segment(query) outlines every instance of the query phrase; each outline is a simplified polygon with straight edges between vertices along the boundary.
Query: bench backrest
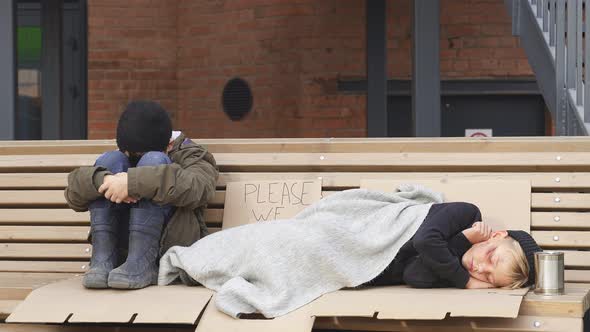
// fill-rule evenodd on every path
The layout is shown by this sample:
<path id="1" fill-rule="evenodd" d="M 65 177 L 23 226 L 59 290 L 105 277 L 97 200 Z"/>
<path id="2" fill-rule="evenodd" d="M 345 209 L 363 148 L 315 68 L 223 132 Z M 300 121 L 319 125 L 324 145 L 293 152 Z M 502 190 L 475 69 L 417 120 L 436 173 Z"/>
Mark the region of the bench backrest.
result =
<path id="1" fill-rule="evenodd" d="M 215 155 L 221 172 L 215 197 L 209 204 L 205 216 L 209 226 L 214 232 L 221 227 L 226 182 L 234 181 L 287 179 L 322 179 L 324 193 L 359 187 L 360 179 L 394 178 L 403 180 L 453 178 L 504 179 L 528 179 L 532 184 L 531 211 L 531 228 L 533 236 L 543 248 L 559 249 L 566 252 L 566 282 L 590 282 L 590 221 L 590 153 L 590 139 L 561 137 L 552 138 L 440 139 L 290 139 L 202 140 Z M 0 281 L 0 300 L 20 299 L 32 287 L 85 272 L 92 249 L 86 241 L 89 229 L 89 214 L 73 212 L 67 208 L 63 195 L 68 171 L 83 165 L 91 165 L 101 152 L 114 149 L 114 140 L 102 141 L 82 141 L 4 142 L 0 144 Z"/>

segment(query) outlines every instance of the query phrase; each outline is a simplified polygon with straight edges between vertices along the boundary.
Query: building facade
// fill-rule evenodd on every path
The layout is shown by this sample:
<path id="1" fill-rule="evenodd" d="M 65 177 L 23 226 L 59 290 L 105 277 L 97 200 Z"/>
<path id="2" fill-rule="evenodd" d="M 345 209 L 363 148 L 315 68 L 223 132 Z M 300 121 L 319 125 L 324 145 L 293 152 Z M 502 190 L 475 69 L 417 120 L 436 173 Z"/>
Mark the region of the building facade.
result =
<path id="1" fill-rule="evenodd" d="M 79 46 L 87 48 L 77 54 L 85 62 L 77 76 L 80 86 L 75 89 L 85 105 L 74 105 L 67 115 L 60 114 L 62 131 L 69 125 L 63 117 L 74 116 L 86 129 L 75 133 L 81 138 L 113 138 L 118 117 L 129 99 L 151 99 L 159 101 L 171 113 L 175 127 L 186 132 L 192 137 L 214 138 L 225 137 L 360 137 L 371 136 L 367 129 L 367 0 L 361 0 L 112 0 L 62 1 L 49 0 L 61 6 L 78 6 Z M 439 35 L 442 125 L 442 136 L 465 136 L 465 129 L 492 129 L 495 136 L 545 135 L 552 133 L 545 106 L 524 52 L 517 37 L 512 36 L 511 19 L 502 0 L 441 0 L 439 13 L 440 31 Z M 411 95 L 409 89 L 412 78 L 412 0 L 387 0 L 386 5 L 387 136 L 411 136 Z M 33 96 L 29 102 L 40 104 L 31 88 L 38 73 L 22 66 L 24 47 L 17 47 L 17 104 L 25 102 L 22 96 Z M 27 25 L 21 25 L 23 6 L 32 2 L 14 1 L 17 43 L 25 43 Z M 63 58 L 68 52 L 62 51 L 62 73 L 75 62 Z M 72 88 L 62 83 L 61 94 L 65 96 Z M 64 32 L 61 44 L 66 45 L 69 39 Z M 15 119 L 25 109 L 17 106 Z M 229 82 L 242 83 L 232 90 Z M 65 14 L 61 19 L 62 28 L 66 29 Z M 55 138 L 74 138 L 61 134 Z M 29 29 L 29 38 L 36 38 Z"/>

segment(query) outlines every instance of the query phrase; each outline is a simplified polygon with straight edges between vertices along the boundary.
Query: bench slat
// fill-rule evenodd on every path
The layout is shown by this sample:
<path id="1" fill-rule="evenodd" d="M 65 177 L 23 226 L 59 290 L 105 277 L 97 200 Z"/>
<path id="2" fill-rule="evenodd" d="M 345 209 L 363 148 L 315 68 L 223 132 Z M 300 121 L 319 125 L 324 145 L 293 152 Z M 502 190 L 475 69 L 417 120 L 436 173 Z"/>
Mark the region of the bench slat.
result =
<path id="1" fill-rule="evenodd" d="M 0 207 L 44 207 L 67 208 L 67 203 L 65 199 L 63 190 L 0 190 Z M 208 203 L 212 205 L 223 205 L 225 197 L 225 192 L 220 191 L 216 191 L 213 199 Z"/>
<path id="2" fill-rule="evenodd" d="M 0 272 L 43 272 L 47 273 L 51 272 L 70 273 L 84 273 L 88 268 L 88 261 L 73 262 L 69 261 L 18 261 L 0 260 Z"/>
<path id="3" fill-rule="evenodd" d="M 564 152 L 586 151 L 590 150 L 590 143 L 582 137 L 570 137 L 566 139 L 562 137 L 526 137 L 462 138 L 441 138 L 320 138 L 256 139 L 195 139 L 197 143 L 206 145 L 210 151 L 217 153 L 242 152 L 376 152 L 468 152 L 476 151 L 481 152 L 508 152 L 531 151 L 545 152 L 550 151 Z M 0 144 L 0 155 L 39 154 L 54 154 L 99 153 L 117 148 L 114 140 L 71 140 L 66 141 L 5 141 Z"/>
<path id="4" fill-rule="evenodd" d="M 523 170 L 527 169 L 537 171 L 544 169 L 549 170 L 569 169 L 576 168 L 581 171 L 585 170 L 590 163 L 590 155 L 586 153 L 571 152 L 561 153 L 524 152 L 518 153 L 509 152 L 505 153 L 353 153 L 215 153 L 215 160 L 222 171 L 304 171 L 335 170 L 373 171 L 400 170 L 417 171 L 430 169 L 434 171 L 444 169 L 455 169 L 463 171 L 467 169 L 476 170 L 480 169 L 508 171 L 517 168 Z M 99 155 L 91 154 L 73 154 L 69 155 L 14 155 L 0 156 L 0 172 L 26 172 L 67 171 L 80 166 L 91 166 Z"/>
<path id="5" fill-rule="evenodd" d="M 7 190 L 3 191 L 0 191 L 0 206 L 23 207 L 65 207 L 66 203 L 63 192 L 63 190 Z"/>
<path id="6" fill-rule="evenodd" d="M 532 231 L 531 234 L 536 241 L 541 247 L 548 248 L 590 248 L 590 241 L 587 240 L 590 238 L 590 231 Z"/>
<path id="7" fill-rule="evenodd" d="M 0 156 L 0 172 L 26 172 L 26 170 L 40 171 L 45 169 L 55 171 L 67 171 L 82 166 L 92 166 L 99 155 L 85 154 L 73 154 L 69 155 L 14 155 Z"/>
<path id="8" fill-rule="evenodd" d="M 76 212 L 67 208 L 61 209 L 33 209 L 0 209 L 0 225 L 81 225 L 88 225 L 90 218 L 89 212 Z M 210 208 L 205 210 L 204 216 L 206 221 L 212 223 L 221 223 L 223 216 L 223 209 L 214 209 Z"/>
<path id="9" fill-rule="evenodd" d="M 578 267 L 590 267 L 590 251 L 580 251 L 562 250 L 565 254 L 565 261 L 567 266 Z M 44 264 L 36 265 L 34 264 L 29 267 L 30 271 L 41 271 L 37 269 L 51 269 L 51 271 L 60 271 L 64 268 L 73 269 L 76 271 L 80 271 L 85 264 L 83 264 L 68 262 L 67 266 L 57 265 L 53 263 L 45 265 Z M 27 269 L 27 262 L 7 261 L 0 261 L 0 271 L 5 270 L 14 270 L 23 271 Z M 548 236 L 552 239 L 551 234 L 559 234 L 560 238 L 561 245 L 555 245 L 554 248 L 563 247 L 587 247 L 576 242 L 576 239 L 572 240 L 562 234 L 563 232 L 558 233 L 553 232 Z M 30 236 L 44 242 L 51 241 L 52 237 L 47 235 L 46 232 L 36 232 L 35 229 L 31 229 L 30 232 L 34 232 L 34 235 Z M 534 232 L 535 239 L 536 239 L 545 247 L 553 247 L 545 243 L 546 239 L 541 236 L 540 239 L 538 233 Z M 84 242 L 85 240 L 86 232 L 81 232 L 80 239 L 76 239 L 76 241 Z M 212 227 L 209 232 L 213 233 L 220 230 L 218 228 Z M 40 228 L 37 225 L 31 228 Z M 575 234 L 571 234 L 570 236 L 575 236 Z M 55 256 L 59 256 L 57 252 Z M 47 256 L 44 258 L 48 258 L 51 256 Z"/>
<path id="10" fill-rule="evenodd" d="M 561 172 L 537 172 L 533 173 L 521 172 L 449 172 L 336 172 L 221 172 L 218 181 L 218 187 L 225 187 L 228 182 L 276 180 L 293 179 L 321 179 L 323 188 L 347 188 L 360 187 L 360 179 L 393 179 L 410 181 L 420 179 L 429 179 L 433 180 L 454 179 L 491 180 L 530 180 L 532 187 L 536 189 L 557 188 L 590 188 L 590 173 L 579 172 L 575 173 Z"/>
<path id="11" fill-rule="evenodd" d="M 567 228 L 590 228 L 590 213 L 580 212 L 558 212 L 531 212 L 531 227 L 546 229 L 550 228 L 554 229 Z"/>
<path id="12" fill-rule="evenodd" d="M 567 209 L 590 209 L 590 194 L 580 193 L 534 193 L 532 196 L 532 201 L 531 203 L 533 208 L 544 208 Z"/>
<path id="13" fill-rule="evenodd" d="M 582 267 L 586 268 L 590 267 L 590 251 L 583 251 L 563 250 L 559 250 L 564 252 L 565 265 L 569 268 L 573 269 Z"/>
<path id="14" fill-rule="evenodd" d="M 57 207 L 67 207 L 65 199 L 63 194 L 63 190 L 0 190 L 0 207 L 5 206 L 18 206 Z M 558 194 L 538 193 L 532 193 L 532 208 L 579 209 L 590 209 L 590 193 L 562 193 Z M 208 204 L 215 206 L 222 206 L 225 199 L 225 191 L 217 190 L 213 198 Z M 337 191 L 324 190 L 321 194 L 325 196 L 337 192 Z M 560 202 L 555 202 L 555 198 L 559 198 Z"/>
<path id="15" fill-rule="evenodd" d="M 34 273 L 12 272 L 0 272 L 0 280 L 2 280 L 1 288 L 35 288 L 49 283 L 57 280 L 61 280 L 75 276 L 77 274 L 71 273 Z"/>
<path id="16" fill-rule="evenodd" d="M 89 259 L 91 255 L 91 244 L 34 244 L 12 243 L 0 243 L 0 259 L 48 259 Z"/>
<path id="17" fill-rule="evenodd" d="M 589 283 L 590 281 L 590 270 L 567 270 L 566 268 L 564 276 L 565 282 L 585 283 Z"/>
<path id="18" fill-rule="evenodd" d="M 68 173 L 0 173 L 0 189 L 64 189 L 67 185 L 67 179 Z"/>
<path id="19" fill-rule="evenodd" d="M 76 212 L 66 208 L 61 209 L 0 209 L 0 225 L 6 224 L 17 225 L 40 225 L 44 224 L 49 225 L 88 225 L 90 217 L 88 212 Z M 536 229 L 577 229 L 590 228 L 590 212 L 531 212 L 532 221 L 531 226 Z M 205 210 L 205 222 L 213 224 L 221 224 L 223 217 L 223 209 L 219 208 L 209 208 Z M 556 223 L 555 217 L 559 218 Z"/>
<path id="20" fill-rule="evenodd" d="M 90 227 L 86 226 L 0 226 L 0 242 L 73 242 L 87 242 Z"/>
<path id="21" fill-rule="evenodd" d="M 43 224 L 60 225 L 88 225 L 90 218 L 89 212 L 76 212 L 70 209 L 40 209 L 32 208 L 30 209 L 0 209 L 0 225 L 6 224 L 19 225 Z M 0 197 L 2 196 L 2 192 L 0 190 Z"/>
<path id="22" fill-rule="evenodd" d="M 322 179 L 324 188 L 347 188 L 360 187 L 360 179 L 398 179 L 411 181 L 417 179 L 462 179 L 485 180 L 494 180 L 529 179 L 534 189 L 559 189 L 590 188 L 590 173 L 563 173 L 549 172 L 525 173 L 497 172 L 493 173 L 469 172 L 452 172 L 448 173 L 432 172 L 380 172 L 376 173 L 356 172 L 303 172 L 221 172 L 218 182 L 218 188 L 224 188 L 228 182 L 267 180 L 304 179 Z M 67 173 L 0 173 L 0 189 L 63 189 L 67 184 Z"/>
<path id="23" fill-rule="evenodd" d="M 543 166 L 561 167 L 572 166 L 587 166 L 590 161 L 590 156 L 586 153 L 567 152 L 559 154 L 559 158 L 555 153 L 536 153 L 522 152 L 518 153 L 387 153 L 292 153 L 215 153 L 216 160 L 221 167 L 230 168 L 266 167 L 273 169 L 280 167 L 295 167 L 312 168 L 336 166 L 354 166 L 356 170 L 362 170 L 358 167 L 372 168 L 379 166 L 393 167 L 398 166 L 456 166 L 467 167 L 480 166 L 492 169 L 495 165 L 501 168 L 512 166 L 527 166 L 532 165 L 536 167 Z M 2 165 L 2 159 L 0 159 L 0 165 Z"/>
<path id="24" fill-rule="evenodd" d="M 32 290 L 53 282 L 70 278 L 76 275 L 71 273 L 32 273 L 10 272 L 0 272 L 0 300 L 23 300 Z"/>

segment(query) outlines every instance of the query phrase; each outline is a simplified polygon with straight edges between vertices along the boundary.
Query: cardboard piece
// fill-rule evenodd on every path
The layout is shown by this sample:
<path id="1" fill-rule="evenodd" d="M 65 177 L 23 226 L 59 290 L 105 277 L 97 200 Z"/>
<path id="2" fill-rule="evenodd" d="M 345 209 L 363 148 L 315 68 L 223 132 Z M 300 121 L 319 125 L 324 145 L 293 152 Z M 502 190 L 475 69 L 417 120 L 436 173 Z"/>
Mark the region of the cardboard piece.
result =
<path id="1" fill-rule="evenodd" d="M 272 319 L 236 319 L 218 310 L 214 304 L 215 296 L 207 307 L 196 329 L 196 332 L 232 332 L 237 331 L 268 332 L 282 331 L 280 332 L 294 332 L 311 331 L 314 323 L 314 318 L 309 310 L 312 304 L 302 307 L 297 310 L 283 316 Z"/>
<path id="2" fill-rule="evenodd" d="M 197 332 L 247 331 L 257 332 L 273 331 L 306 332 L 311 331 L 315 317 L 374 317 L 378 319 L 415 320 L 443 320 L 448 314 L 452 317 L 480 317 L 513 318 L 517 317 L 523 297 L 529 289 L 504 290 L 498 289 L 466 290 L 462 289 L 417 289 L 404 286 L 390 286 L 357 290 L 342 290 L 324 295 L 311 303 L 287 315 L 270 320 L 234 319 L 216 309 L 213 300 L 205 311 L 197 328 Z M 483 219 L 491 224 L 494 229 L 517 229 L 530 230 L 530 203 L 531 189 L 530 182 L 517 180 L 512 181 L 458 180 L 414 181 L 444 193 L 447 201 L 467 201 L 476 204 L 482 212 Z M 375 190 L 392 191 L 403 181 L 385 180 L 361 180 L 361 187 Z"/>
<path id="3" fill-rule="evenodd" d="M 445 202 L 462 201 L 473 203 L 480 208 L 483 221 L 491 225 L 493 230 L 518 229 L 530 232 L 531 217 L 530 213 L 531 199 L 531 186 L 529 180 L 478 180 L 446 179 L 438 180 L 412 180 L 411 183 L 418 183 L 437 191 L 444 193 Z M 395 190 L 401 183 L 409 183 L 409 181 L 383 179 L 381 180 L 361 180 L 360 184 L 361 188 L 390 192 Z"/>
<path id="4" fill-rule="evenodd" d="M 233 182 L 227 183 L 222 228 L 225 229 L 250 223 L 261 222 L 279 219 L 286 219 L 294 216 L 300 211 L 315 202 L 319 201 L 322 196 L 322 184 L 321 180 L 288 180 L 282 181 L 278 180 L 276 181 L 255 181 Z"/>
<path id="5" fill-rule="evenodd" d="M 361 290 L 343 290 L 325 295 L 313 302 L 310 310 L 315 317 L 375 317 L 379 319 L 394 319 L 407 320 L 422 319 L 437 320 L 444 319 L 449 313 L 451 317 L 494 317 L 513 318 L 517 316 L 523 296 L 527 293 L 527 289 L 506 290 L 498 289 L 480 289 L 476 290 L 456 289 L 417 289 L 404 286 L 373 287 Z"/>
<path id="6" fill-rule="evenodd" d="M 211 290 L 201 287 L 188 287 L 183 285 L 161 286 L 154 286 L 132 291 L 107 289 L 103 290 L 90 290 L 83 287 L 81 281 L 81 276 L 47 285 L 33 291 L 12 313 L 5 321 L 11 323 L 87 323 L 128 323 L 132 321 L 136 323 L 185 324 L 194 324 L 213 294 Z"/>
<path id="7" fill-rule="evenodd" d="M 528 289 L 505 290 L 497 289 L 466 290 L 460 289 L 415 289 L 404 286 L 389 286 L 356 290 L 342 290 L 325 295 L 305 306 L 284 316 L 269 320 L 259 319 L 235 319 L 217 310 L 214 304 L 214 297 L 207 307 L 197 327 L 196 332 L 231 332 L 235 331 L 264 332 L 280 331 L 291 332 L 311 332 L 316 317 L 361 317 L 383 319 L 412 320 L 424 319 L 431 320 L 442 320 L 448 316 L 455 317 L 482 317 L 513 318 L 517 317 L 523 296 L 527 293 Z"/>

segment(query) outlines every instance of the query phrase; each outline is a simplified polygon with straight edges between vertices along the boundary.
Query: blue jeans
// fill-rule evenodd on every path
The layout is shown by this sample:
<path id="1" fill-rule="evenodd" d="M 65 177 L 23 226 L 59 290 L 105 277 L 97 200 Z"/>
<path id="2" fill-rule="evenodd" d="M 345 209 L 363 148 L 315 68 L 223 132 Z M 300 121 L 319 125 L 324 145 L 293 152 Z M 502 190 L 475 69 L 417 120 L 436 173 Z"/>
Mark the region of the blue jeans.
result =
<path id="1" fill-rule="evenodd" d="M 136 203 L 131 204 L 123 203 L 117 204 L 110 201 L 103 197 L 89 203 L 89 209 L 100 208 L 107 208 L 112 209 L 113 214 L 117 219 L 117 233 L 119 240 L 118 248 L 125 251 L 128 246 L 129 224 L 129 210 L 135 206 L 159 208 L 164 210 L 167 217 L 166 224 L 174 212 L 172 206 L 166 205 L 162 206 L 147 200 L 141 200 Z M 129 159 L 125 154 L 118 150 L 116 151 L 110 151 L 103 154 L 97 159 L 94 166 L 100 166 L 105 168 L 114 174 L 128 171 L 131 166 Z M 138 162 L 136 167 L 164 165 L 173 163 L 164 152 L 151 151 L 144 154 Z"/>

